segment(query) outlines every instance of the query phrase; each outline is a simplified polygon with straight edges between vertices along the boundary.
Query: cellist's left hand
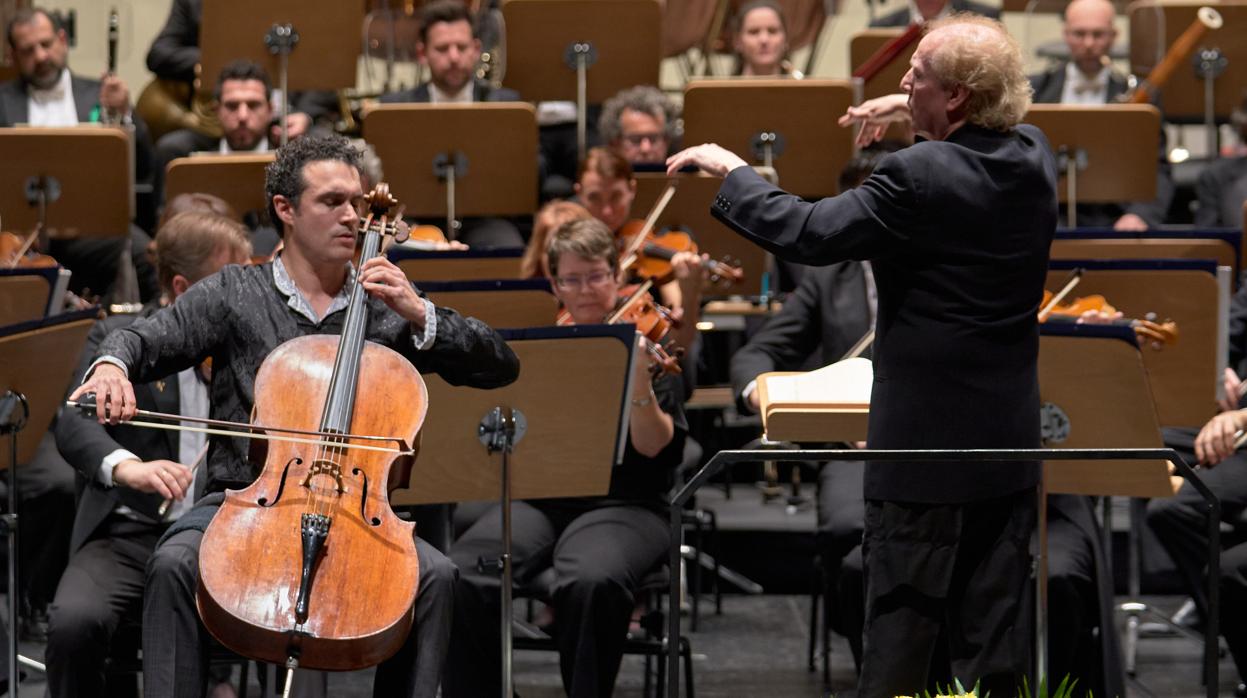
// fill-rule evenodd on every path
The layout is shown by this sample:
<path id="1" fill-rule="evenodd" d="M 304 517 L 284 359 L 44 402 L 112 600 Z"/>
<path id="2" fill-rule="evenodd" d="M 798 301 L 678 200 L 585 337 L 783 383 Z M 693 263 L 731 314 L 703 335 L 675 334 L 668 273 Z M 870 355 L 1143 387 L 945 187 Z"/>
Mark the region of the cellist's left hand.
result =
<path id="1" fill-rule="evenodd" d="M 402 271 L 385 257 L 379 256 L 368 260 L 361 266 L 358 276 L 358 280 L 370 295 L 380 299 L 417 329 L 424 329 L 426 319 L 425 315 L 426 305 Z"/>

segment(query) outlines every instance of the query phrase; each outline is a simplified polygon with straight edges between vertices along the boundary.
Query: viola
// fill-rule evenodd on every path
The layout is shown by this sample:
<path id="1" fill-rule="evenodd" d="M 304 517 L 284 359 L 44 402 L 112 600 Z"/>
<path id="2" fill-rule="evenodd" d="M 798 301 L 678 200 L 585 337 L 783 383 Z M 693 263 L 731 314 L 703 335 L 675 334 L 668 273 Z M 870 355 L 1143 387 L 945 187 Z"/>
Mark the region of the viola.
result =
<path id="1" fill-rule="evenodd" d="M 10 232 L 1 232 L 0 237 L 0 268 L 51 268 L 59 265 L 53 257 L 33 251 L 33 245 L 36 235 L 23 236 Z"/>
<path id="2" fill-rule="evenodd" d="M 244 490 L 231 490 L 204 535 L 200 555 L 199 612 L 209 632 L 233 651 L 258 660 L 322 670 L 353 670 L 377 664 L 399 649 L 411 628 L 419 573 L 411 523 L 400 521 L 389 507 L 388 491 L 406 484 L 427 409 L 427 390 L 417 370 L 398 353 L 365 340 L 368 313 L 362 283 L 352 289 L 342 335 L 306 335 L 281 344 L 264 360 L 255 379 L 254 429 L 269 432 L 262 475 Z M 386 214 L 396 203 L 383 183 L 368 196 L 371 210 L 365 230 L 360 263 L 380 254 L 382 235 L 393 235 L 397 227 Z"/>

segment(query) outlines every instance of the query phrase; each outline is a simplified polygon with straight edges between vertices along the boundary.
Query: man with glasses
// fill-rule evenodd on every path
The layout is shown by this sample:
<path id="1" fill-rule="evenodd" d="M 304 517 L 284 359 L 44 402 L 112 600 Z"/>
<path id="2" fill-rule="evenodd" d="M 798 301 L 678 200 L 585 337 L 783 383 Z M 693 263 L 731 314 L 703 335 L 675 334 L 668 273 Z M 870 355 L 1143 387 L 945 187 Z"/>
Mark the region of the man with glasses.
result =
<path id="1" fill-rule="evenodd" d="M 617 151 L 632 165 L 660 165 L 664 162 L 677 135 L 676 127 L 679 116 L 678 108 L 657 87 L 641 85 L 623 90 L 604 103 L 599 122 L 599 132 L 604 142 Z"/>

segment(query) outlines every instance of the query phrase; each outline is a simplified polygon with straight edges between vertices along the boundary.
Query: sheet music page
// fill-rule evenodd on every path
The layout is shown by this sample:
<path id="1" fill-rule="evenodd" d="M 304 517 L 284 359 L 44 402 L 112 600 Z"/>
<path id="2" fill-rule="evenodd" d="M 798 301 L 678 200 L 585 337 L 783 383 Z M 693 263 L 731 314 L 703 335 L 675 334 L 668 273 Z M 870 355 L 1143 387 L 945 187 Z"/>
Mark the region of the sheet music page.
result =
<path id="1" fill-rule="evenodd" d="M 766 376 L 768 404 L 869 404 L 873 379 L 873 366 L 870 360 L 862 358 L 851 358 L 807 373 L 789 376 Z"/>

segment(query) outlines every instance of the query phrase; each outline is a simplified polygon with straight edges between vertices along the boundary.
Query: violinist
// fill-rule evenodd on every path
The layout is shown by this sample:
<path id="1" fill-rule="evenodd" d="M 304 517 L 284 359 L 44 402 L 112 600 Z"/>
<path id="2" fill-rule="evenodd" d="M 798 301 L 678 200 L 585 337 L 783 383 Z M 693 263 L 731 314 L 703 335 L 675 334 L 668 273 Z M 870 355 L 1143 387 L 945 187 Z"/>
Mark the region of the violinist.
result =
<path id="1" fill-rule="evenodd" d="M 72 126 L 82 123 L 99 122 L 109 114 L 114 115 L 120 124 L 133 127 L 135 179 L 139 182 L 150 181 L 153 175 L 152 147 L 146 125 L 130 108 L 129 91 L 124 81 L 116 75 L 106 74 L 99 80 L 75 76 L 67 67 L 68 37 L 55 18 L 42 8 L 27 7 L 15 11 L 6 28 L 6 38 L 19 71 L 19 79 L 0 84 L 0 128 L 22 124 L 46 127 Z M 47 252 L 72 271 L 70 290 L 79 295 L 108 296 L 118 275 L 118 267 L 125 243 L 114 239 L 93 239 L 88 235 L 71 240 L 57 239 L 49 241 Z M 140 295 L 143 300 L 153 299 L 158 293 L 155 271 L 145 257 L 150 236 L 132 224 L 129 243 L 130 257 L 137 272 Z"/>
<path id="2" fill-rule="evenodd" d="M 191 468 L 203 445 L 203 434 L 188 432 L 177 434 L 123 425 L 103 426 L 88 416 L 65 410 L 56 421 L 57 442 L 62 453 L 80 475 L 80 498 L 74 522 L 69 563 L 57 589 L 51 612 L 47 652 L 49 694 L 54 697 L 104 695 L 106 662 L 115 630 L 123 623 L 140 622 L 146 565 L 160 535 L 191 505 L 195 475 Z M 105 335 L 169 304 L 192 285 L 228 264 L 245 264 L 252 253 L 248 234 L 241 224 L 205 211 L 191 211 L 175 217 L 160 228 L 155 240 L 162 291 L 161 302 L 147 305 L 141 315 L 116 315 L 99 322 L 89 335 L 77 376 L 81 379 Z M 192 366 L 168 378 L 134 385 L 136 404 L 142 409 L 201 417 L 208 416 L 208 388 L 204 369 Z M 165 500 L 176 501 L 164 517 L 157 512 Z"/>
<path id="3" fill-rule="evenodd" d="M 686 430 L 680 381 L 674 375 L 652 377 L 646 351 L 640 345 L 635 353 L 627 446 L 622 463 L 613 469 L 609 493 L 604 497 L 514 502 L 512 552 L 517 583 L 524 584 L 553 565 L 555 575 L 551 593 L 564 691 L 574 698 L 604 698 L 612 695 L 639 580 L 661 563 L 668 550 L 668 531 L 662 512 L 674 469 L 681 463 Z M 476 571 L 478 557 L 499 555 L 500 506 L 494 505 L 453 544 L 451 556 L 462 572 L 455 596 L 456 611 L 446 696 L 452 698 L 498 695 L 502 670 L 498 663 L 498 577 Z M 555 232 L 547 248 L 553 290 L 577 324 L 601 323 L 617 307 L 621 282 L 617 251 L 611 231 L 597 219 L 574 221 Z M 572 405 L 577 396 L 563 396 Z"/>
<path id="4" fill-rule="evenodd" d="M 521 261 L 521 279 L 549 278 L 548 259 L 546 252 L 547 244 L 553 232 L 568 223 L 593 217 L 585 208 L 576 203 L 564 201 L 556 201 L 545 204 L 534 216 L 533 230 Z"/>
<path id="5" fill-rule="evenodd" d="M 498 335 L 481 322 L 431 304 L 384 255 L 354 267 L 362 192 L 358 152 L 343 138 L 308 136 L 282 146 L 267 172 L 266 187 L 270 216 L 282 225 L 284 249 L 273 262 L 249 267 L 231 266 L 191 287 L 172 306 L 110 334 L 101 345 L 98 358 L 71 399 L 95 392 L 100 418 L 116 425 L 136 413 L 132 381 L 151 381 L 213 358 L 211 417 L 235 423 L 248 423 L 255 399 L 254 380 L 261 363 L 275 347 L 298 336 L 341 333 L 350 289 L 358 282 L 368 294 L 368 339 L 402 354 L 419 370 L 436 372 L 451 384 L 488 388 L 508 384 L 518 375 L 518 360 Z M 224 499 L 223 489 L 244 487 L 258 477 L 258 466 L 250 462 L 245 438 L 211 437 L 205 467 L 205 496 L 169 530 L 149 562 L 144 601 L 144 687 L 155 696 L 202 696 L 206 674 L 205 634 L 196 611 L 198 556 L 203 533 Z M 454 568 L 448 560 L 421 539 L 416 539 L 420 576 L 413 631 L 402 649 L 379 667 L 374 690 L 377 696 L 436 696 L 451 619 Z"/>
<path id="6" fill-rule="evenodd" d="M 632 208 L 636 193 L 636 183 L 630 164 L 616 152 L 600 147 L 590 149 L 581 165 L 575 186 L 578 202 L 618 236 L 633 215 Z M 676 324 L 674 339 L 677 345 L 691 349 L 697 337 L 696 324 L 699 318 L 703 278 L 702 265 L 705 257 L 681 251 L 672 258 L 671 265 L 674 280 L 658 280 L 658 302 L 670 309 Z"/>

